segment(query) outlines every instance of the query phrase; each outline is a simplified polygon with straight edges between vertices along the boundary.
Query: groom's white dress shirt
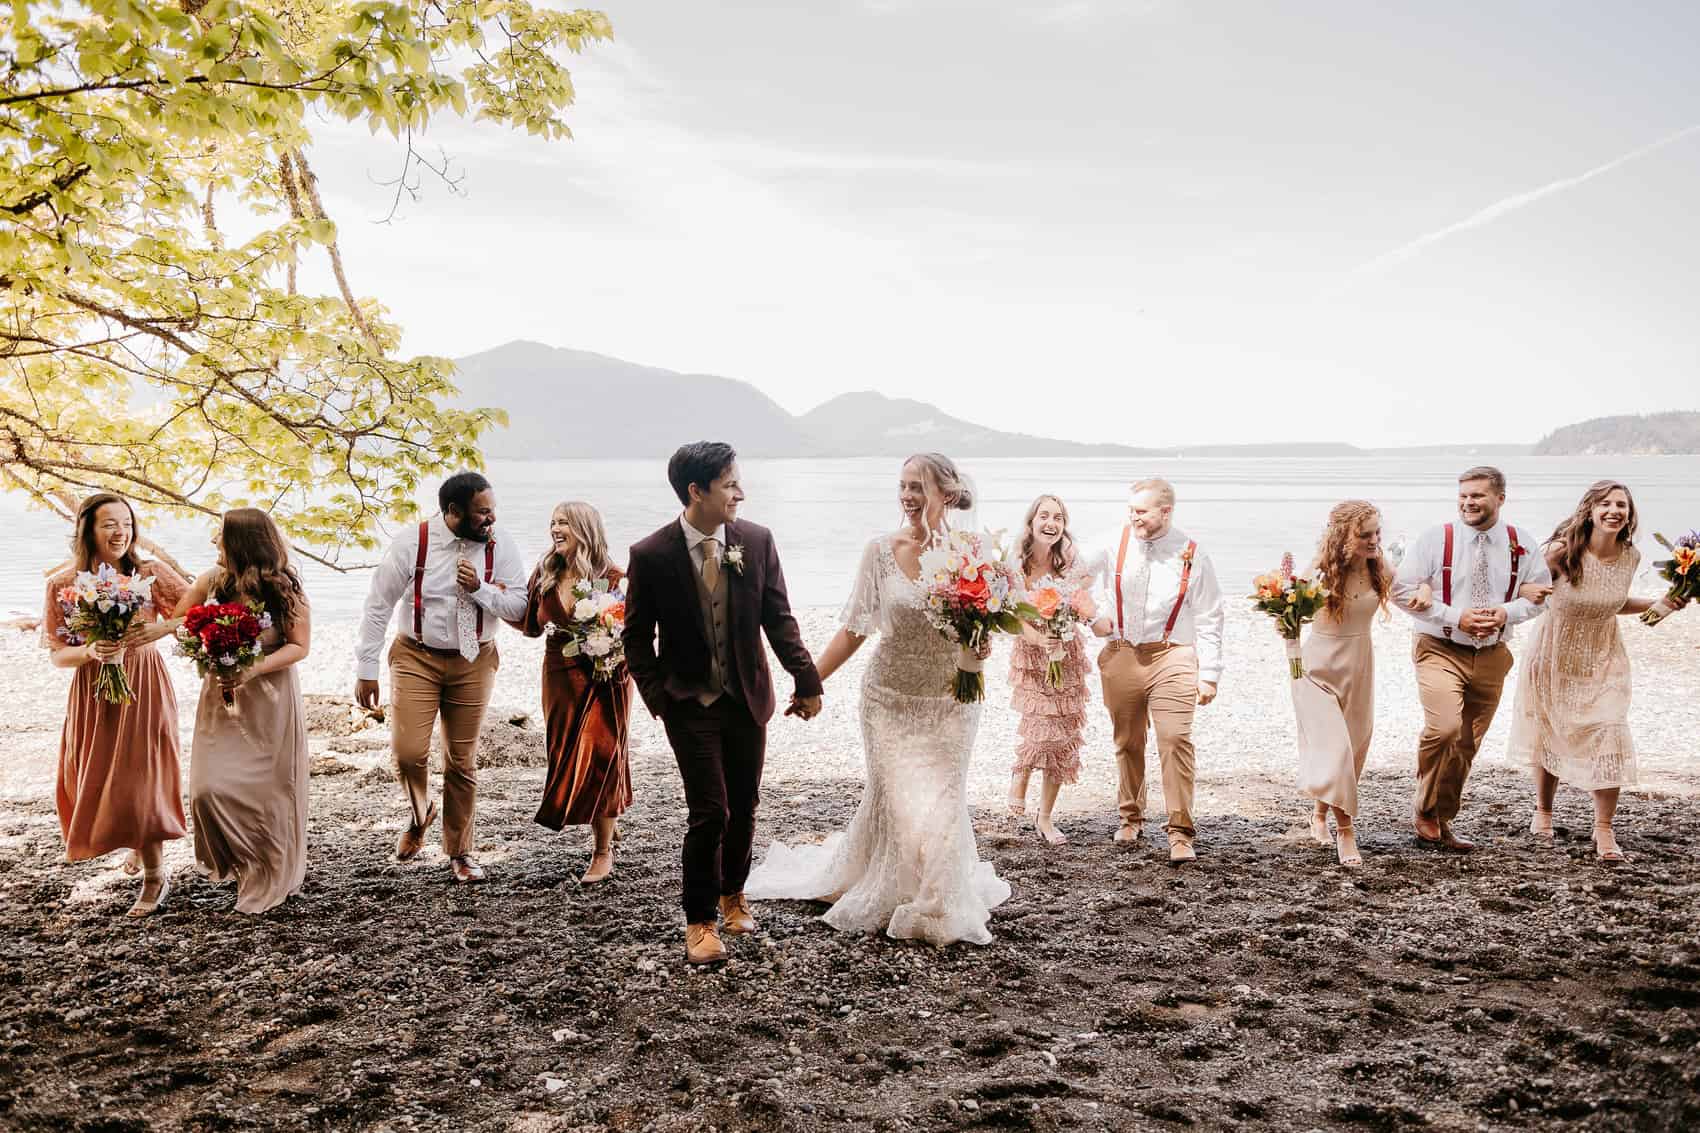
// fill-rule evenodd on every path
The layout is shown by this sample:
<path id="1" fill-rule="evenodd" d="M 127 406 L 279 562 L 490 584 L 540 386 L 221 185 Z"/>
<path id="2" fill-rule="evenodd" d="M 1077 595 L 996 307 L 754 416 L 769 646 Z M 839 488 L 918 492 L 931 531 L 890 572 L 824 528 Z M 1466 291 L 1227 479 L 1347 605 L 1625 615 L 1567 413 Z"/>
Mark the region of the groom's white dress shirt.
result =
<path id="1" fill-rule="evenodd" d="M 1174 526 L 1154 542 L 1141 540 L 1135 532 L 1130 534 L 1121 578 L 1123 625 L 1116 627 L 1116 570 L 1123 529 L 1119 528 L 1095 542 L 1086 566 L 1095 582 L 1098 613 L 1112 622 L 1111 640 L 1119 639 L 1137 645 L 1163 641 L 1166 628 L 1179 596 L 1183 568 L 1182 555 L 1190 538 Z M 1222 593 L 1209 556 L 1199 548 L 1194 555 L 1185 598 L 1168 639 L 1172 644 L 1196 647 L 1200 682 L 1218 686 L 1224 669 L 1222 647 L 1225 618 Z"/>
<path id="2" fill-rule="evenodd" d="M 1510 585 L 1511 549 L 1507 524 L 1501 519 L 1485 532 L 1487 540 L 1477 543 L 1477 530 L 1461 522 L 1454 522 L 1454 549 L 1451 570 L 1451 604 L 1443 601 L 1444 525 L 1426 530 L 1400 563 L 1393 587 L 1394 601 L 1403 605 L 1427 580 L 1433 590 L 1433 604 L 1426 612 L 1407 611 L 1419 633 L 1480 649 L 1511 639 L 1513 626 L 1540 616 L 1546 608 L 1519 597 L 1504 601 Z M 1489 598 L 1487 608 L 1504 608 L 1507 620 L 1503 630 L 1477 639 L 1458 628 L 1462 614 L 1472 607 L 1471 583 L 1478 553 L 1485 553 Z M 1518 565 L 1517 587 L 1529 582 L 1550 586 L 1552 579 L 1540 542 L 1525 529 L 1519 529 L 1518 542 L 1523 551 Z"/>
<path id="3" fill-rule="evenodd" d="M 481 585 L 467 597 L 485 612 L 479 642 L 493 641 L 499 621 L 523 619 L 527 605 L 527 568 L 514 541 L 498 531 L 491 533 L 494 549 L 490 582 L 483 581 L 485 543 L 455 536 L 440 514 L 428 522 L 427 551 L 422 582 L 422 644 L 433 649 L 459 649 L 458 598 L 462 590 L 457 580 L 458 562 L 464 558 L 478 570 Z M 410 525 L 395 539 L 373 573 L 362 617 L 356 653 L 358 679 L 377 679 L 389 621 L 399 601 L 406 599 L 399 634 L 413 640 L 413 583 L 419 543 L 417 525 Z"/>

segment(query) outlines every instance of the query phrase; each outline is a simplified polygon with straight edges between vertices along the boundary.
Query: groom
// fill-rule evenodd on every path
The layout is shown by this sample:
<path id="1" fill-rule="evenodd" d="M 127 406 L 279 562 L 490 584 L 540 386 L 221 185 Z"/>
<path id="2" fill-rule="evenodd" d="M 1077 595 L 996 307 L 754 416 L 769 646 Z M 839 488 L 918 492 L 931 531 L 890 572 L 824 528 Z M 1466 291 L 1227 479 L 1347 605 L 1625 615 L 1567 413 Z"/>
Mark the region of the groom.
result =
<path id="1" fill-rule="evenodd" d="M 763 633 L 796 685 L 788 711 L 809 720 L 820 711 L 822 683 L 791 612 L 780 562 L 768 529 L 736 519 L 743 496 L 734 449 L 721 442 L 698 442 L 680 447 L 668 463 L 668 478 L 684 509 L 680 517 L 630 548 L 624 643 L 628 668 L 648 709 L 662 720 L 682 776 L 688 809 L 688 826 L 683 849 L 683 905 L 687 921 L 686 958 L 690 964 L 714 963 L 728 957 L 717 927 L 717 913 L 729 934 L 751 933 L 757 928 L 742 890 L 749 872 L 767 725 L 775 709 L 775 694 L 761 639 Z"/>

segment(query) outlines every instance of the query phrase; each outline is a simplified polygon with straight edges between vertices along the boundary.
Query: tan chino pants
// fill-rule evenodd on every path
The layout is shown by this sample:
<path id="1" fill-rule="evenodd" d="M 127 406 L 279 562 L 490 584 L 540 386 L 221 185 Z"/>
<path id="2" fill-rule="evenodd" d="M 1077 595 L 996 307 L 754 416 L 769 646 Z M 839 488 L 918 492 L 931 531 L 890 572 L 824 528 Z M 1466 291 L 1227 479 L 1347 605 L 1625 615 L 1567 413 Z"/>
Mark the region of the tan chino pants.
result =
<path id="1" fill-rule="evenodd" d="M 440 654 L 426 649 L 398 634 L 390 650 L 392 752 L 416 825 L 423 827 L 429 806 L 428 760 L 431 734 L 440 717 L 444 751 L 443 812 L 443 849 L 450 856 L 466 855 L 472 849 L 477 779 L 476 745 L 500 660 L 494 643 L 484 643 L 477 660 L 469 662 L 457 654 Z"/>
<path id="2" fill-rule="evenodd" d="M 1165 828 L 1192 836 L 1195 832 L 1192 815 L 1195 781 L 1195 760 L 1191 732 L 1197 704 L 1198 672 L 1196 652 L 1192 646 L 1152 643 L 1136 646 L 1118 639 L 1105 646 L 1098 658 L 1104 701 L 1112 720 L 1118 760 L 1118 807 L 1123 824 L 1141 825 L 1147 802 L 1145 759 L 1148 726 L 1156 731 L 1167 820 Z"/>
<path id="3" fill-rule="evenodd" d="M 1418 819 L 1449 824 L 1460 810 L 1462 791 L 1476 753 L 1494 717 L 1513 659 L 1509 648 L 1503 643 L 1480 649 L 1419 633 L 1414 636 L 1413 657 L 1425 723 L 1419 742 L 1415 812 Z"/>

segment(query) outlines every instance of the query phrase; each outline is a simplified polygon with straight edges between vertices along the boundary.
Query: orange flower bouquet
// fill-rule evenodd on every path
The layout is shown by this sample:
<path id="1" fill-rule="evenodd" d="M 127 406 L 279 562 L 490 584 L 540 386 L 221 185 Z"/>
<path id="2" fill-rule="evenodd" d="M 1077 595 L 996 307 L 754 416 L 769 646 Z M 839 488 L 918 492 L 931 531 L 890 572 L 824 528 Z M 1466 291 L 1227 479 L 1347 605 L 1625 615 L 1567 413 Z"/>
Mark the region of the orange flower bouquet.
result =
<path id="1" fill-rule="evenodd" d="M 1047 576 L 1030 596 L 1030 603 L 1038 615 L 1029 623 L 1052 639 L 1047 655 L 1047 684 L 1054 689 L 1062 689 L 1065 678 L 1066 643 L 1076 632 L 1080 622 L 1089 622 L 1096 616 L 1096 607 L 1086 586 L 1071 586 Z"/>
<path id="2" fill-rule="evenodd" d="M 1327 588 L 1308 578 L 1296 575 L 1292 554 L 1285 553 L 1279 570 L 1257 576 L 1254 580 L 1254 592 L 1249 596 L 1256 609 L 1274 618 L 1277 631 L 1285 641 L 1291 678 L 1296 681 L 1305 675 L 1300 644 L 1301 625 L 1313 620 L 1323 607 L 1329 594 Z"/>
<path id="3" fill-rule="evenodd" d="M 1670 590 L 1652 607 L 1640 615 L 1640 620 L 1649 626 L 1657 624 L 1688 601 L 1700 596 L 1700 532 L 1692 531 L 1678 539 L 1674 545 L 1660 533 L 1655 533 L 1655 539 L 1672 554 L 1672 558 L 1654 563 L 1657 573 L 1672 585 Z"/>

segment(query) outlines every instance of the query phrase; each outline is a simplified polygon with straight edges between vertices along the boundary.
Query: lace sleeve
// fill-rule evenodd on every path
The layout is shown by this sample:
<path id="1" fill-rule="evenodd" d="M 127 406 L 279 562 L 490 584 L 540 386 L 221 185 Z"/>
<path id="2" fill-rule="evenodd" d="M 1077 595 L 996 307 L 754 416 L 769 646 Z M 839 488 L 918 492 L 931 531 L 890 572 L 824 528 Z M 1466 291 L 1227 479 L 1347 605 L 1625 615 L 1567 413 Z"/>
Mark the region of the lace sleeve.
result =
<path id="1" fill-rule="evenodd" d="M 70 584 L 74 578 L 74 572 L 67 571 L 48 579 L 40 631 L 40 643 L 50 651 L 81 643 L 72 633 L 63 632 L 65 623 L 62 608 L 58 600 L 59 589 Z"/>
<path id="2" fill-rule="evenodd" d="M 864 552 L 853 589 L 841 615 L 841 623 L 848 632 L 859 637 L 868 637 L 880 632 L 882 623 L 881 579 L 883 565 L 881 561 L 881 539 L 876 539 L 869 542 Z"/>
<path id="3" fill-rule="evenodd" d="M 150 601 L 153 608 L 151 616 L 162 619 L 170 619 L 190 586 L 175 570 L 160 560 L 151 560 L 142 569 L 154 581 L 150 591 Z"/>

